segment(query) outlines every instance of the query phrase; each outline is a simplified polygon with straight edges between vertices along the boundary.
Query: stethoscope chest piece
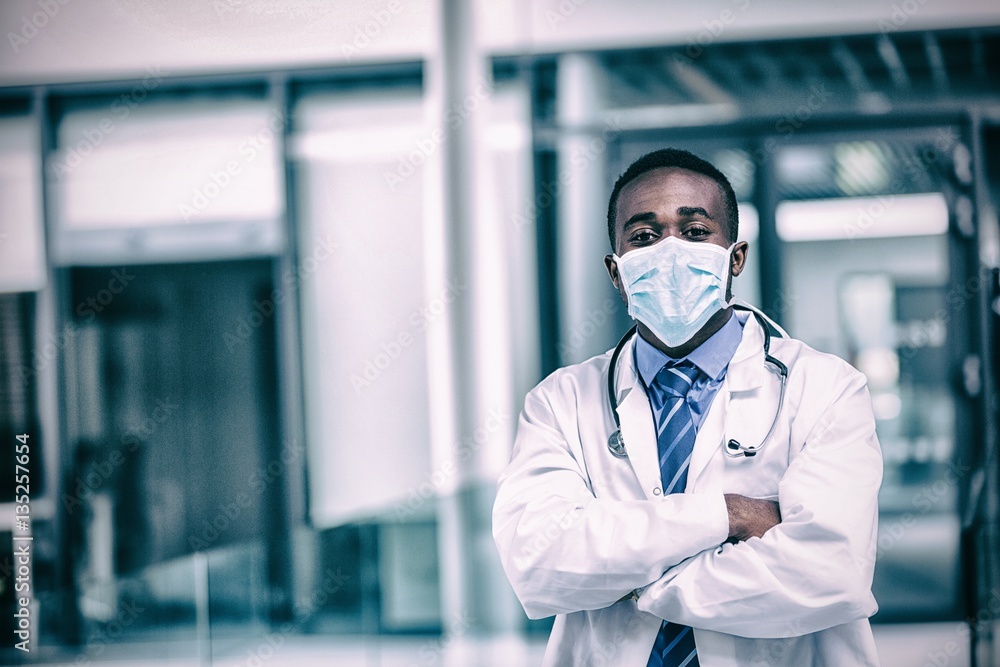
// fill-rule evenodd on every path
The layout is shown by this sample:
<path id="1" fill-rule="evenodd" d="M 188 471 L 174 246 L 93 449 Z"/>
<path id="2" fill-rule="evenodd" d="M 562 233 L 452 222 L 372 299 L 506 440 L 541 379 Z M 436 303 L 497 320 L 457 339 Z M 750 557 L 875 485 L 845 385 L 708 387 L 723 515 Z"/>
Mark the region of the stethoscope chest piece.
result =
<path id="1" fill-rule="evenodd" d="M 784 403 L 786 386 L 789 372 L 786 365 L 770 354 L 771 333 L 768 322 L 762 314 L 752 310 L 753 315 L 758 321 L 763 333 L 763 349 L 765 362 L 773 367 L 773 371 L 778 375 L 780 384 L 777 408 L 767 433 L 757 446 L 745 446 L 735 439 L 725 440 L 724 452 L 730 457 L 736 458 L 740 457 L 751 458 L 761 451 L 771 438 L 778 424 Z M 618 405 L 615 390 L 615 377 L 618 359 L 627 342 L 636 334 L 637 326 L 633 326 L 621 339 L 612 353 L 607 373 L 607 392 L 610 411 L 617 427 L 608 440 L 608 449 L 616 457 L 625 458 L 627 454 L 621 433 L 619 417 L 617 413 Z M 777 329 L 777 335 L 781 336 L 783 332 Z"/>
<path id="2" fill-rule="evenodd" d="M 745 447 L 739 442 L 734 439 L 730 439 L 727 444 L 727 454 L 734 457 L 744 456 L 748 458 L 756 455 L 758 449 L 752 449 Z"/>
<path id="3" fill-rule="evenodd" d="M 620 430 L 616 430 L 609 438 L 608 443 L 608 448 L 614 456 L 621 458 L 625 458 L 627 454 L 623 438 Z"/>

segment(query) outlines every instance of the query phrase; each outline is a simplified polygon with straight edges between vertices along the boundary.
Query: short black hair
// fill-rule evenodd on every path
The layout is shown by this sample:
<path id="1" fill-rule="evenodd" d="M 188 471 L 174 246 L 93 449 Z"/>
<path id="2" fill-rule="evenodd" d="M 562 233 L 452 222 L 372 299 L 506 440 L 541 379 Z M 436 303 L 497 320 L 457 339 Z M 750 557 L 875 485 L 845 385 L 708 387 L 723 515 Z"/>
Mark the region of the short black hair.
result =
<path id="1" fill-rule="evenodd" d="M 688 151 L 674 148 L 665 148 L 648 153 L 633 162 L 617 180 L 613 188 L 609 201 L 607 217 L 609 239 L 613 252 L 615 248 L 615 228 L 616 208 L 620 193 L 624 186 L 644 173 L 660 168 L 680 168 L 704 175 L 716 181 L 723 196 L 728 226 L 727 232 L 730 242 L 735 242 L 738 237 L 738 212 L 736 196 L 731 184 L 724 174 L 709 162 Z"/>

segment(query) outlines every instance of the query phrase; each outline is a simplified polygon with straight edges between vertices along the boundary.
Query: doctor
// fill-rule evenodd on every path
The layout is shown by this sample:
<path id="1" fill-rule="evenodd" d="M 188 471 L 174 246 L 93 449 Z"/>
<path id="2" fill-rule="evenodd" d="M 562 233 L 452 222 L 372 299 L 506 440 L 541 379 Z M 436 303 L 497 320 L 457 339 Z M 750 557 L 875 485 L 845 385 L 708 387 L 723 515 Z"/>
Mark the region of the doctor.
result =
<path id="1" fill-rule="evenodd" d="M 666 149 L 641 157 L 617 180 L 609 201 L 608 226 L 613 253 L 604 258 L 608 273 L 639 326 L 625 339 L 615 365 L 610 352 L 553 372 L 526 396 L 510 464 L 499 480 L 492 530 L 508 578 L 530 619 L 557 615 L 545 656 L 544 665 L 675 666 L 878 665 L 869 619 L 878 607 L 871 593 L 882 463 L 865 377 L 845 362 L 788 337 L 761 315 L 731 307 L 730 282 L 743 270 L 749 246 L 739 241 L 736 199 L 729 181 L 714 166 L 685 151 Z M 623 446 L 608 438 L 620 428 Z M 783 392 L 780 365 L 788 370 Z"/>

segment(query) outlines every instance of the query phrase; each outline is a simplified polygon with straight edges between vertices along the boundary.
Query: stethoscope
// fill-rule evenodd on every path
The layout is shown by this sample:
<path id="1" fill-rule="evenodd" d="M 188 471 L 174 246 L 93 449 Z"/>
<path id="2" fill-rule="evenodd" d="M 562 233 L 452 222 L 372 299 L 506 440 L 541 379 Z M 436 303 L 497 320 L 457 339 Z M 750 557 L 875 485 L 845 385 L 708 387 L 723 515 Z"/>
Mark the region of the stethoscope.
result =
<path id="1" fill-rule="evenodd" d="M 769 351 L 771 335 L 781 336 L 782 332 L 755 310 L 734 303 L 733 308 L 749 311 L 756 318 L 764 333 L 763 347 L 765 362 L 770 364 L 775 368 L 780 379 L 780 385 L 778 406 L 768 431 L 759 445 L 753 447 L 741 444 L 737 439 L 729 439 L 724 448 L 725 453 L 731 457 L 753 457 L 765 447 L 776 427 L 782 410 L 788 373 L 788 369 L 781 361 L 770 355 Z M 619 357 L 626 344 L 637 331 L 637 325 L 631 328 L 621 339 L 616 346 L 612 355 L 608 371 L 607 386 L 609 404 L 616 428 L 608 440 L 608 447 L 612 454 L 620 458 L 626 457 L 627 453 L 620 425 L 620 419 L 617 413 L 618 403 L 615 391 L 614 382 Z"/>

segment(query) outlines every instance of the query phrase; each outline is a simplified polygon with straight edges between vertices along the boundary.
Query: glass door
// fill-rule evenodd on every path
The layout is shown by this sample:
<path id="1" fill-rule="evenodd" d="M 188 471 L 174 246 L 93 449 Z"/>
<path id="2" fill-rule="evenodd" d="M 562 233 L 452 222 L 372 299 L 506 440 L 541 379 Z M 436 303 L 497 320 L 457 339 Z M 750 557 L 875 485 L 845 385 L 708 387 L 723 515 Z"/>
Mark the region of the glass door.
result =
<path id="1" fill-rule="evenodd" d="M 946 620 L 960 617 L 963 601 L 961 514 L 975 450 L 968 404 L 960 382 L 978 286 L 969 281 L 962 247 L 964 205 L 952 186 L 958 132 L 950 127 L 928 130 L 818 138 L 779 149 L 774 156 L 775 187 L 779 199 L 774 216 L 782 264 L 783 311 L 777 315 L 791 334 L 816 348 L 844 358 L 867 376 L 885 465 L 880 498 L 880 521 L 874 591 L 880 606 L 878 621 Z"/>

